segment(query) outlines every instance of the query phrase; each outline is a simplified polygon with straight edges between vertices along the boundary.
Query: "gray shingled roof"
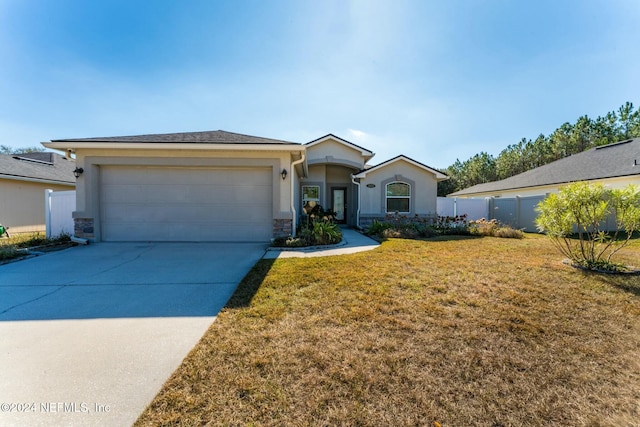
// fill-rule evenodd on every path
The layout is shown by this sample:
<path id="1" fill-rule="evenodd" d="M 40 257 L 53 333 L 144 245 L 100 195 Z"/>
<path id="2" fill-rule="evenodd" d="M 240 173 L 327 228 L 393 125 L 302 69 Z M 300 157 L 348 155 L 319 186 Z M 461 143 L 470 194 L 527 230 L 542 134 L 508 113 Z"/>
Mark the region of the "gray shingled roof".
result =
<path id="1" fill-rule="evenodd" d="M 64 139 L 52 140 L 52 142 L 96 142 L 149 143 L 192 143 L 215 144 L 293 144 L 300 145 L 297 143 L 281 140 L 253 136 L 217 130 L 217 131 L 192 132 L 161 134 L 153 134 L 129 136 L 103 137 L 71 139 Z"/>
<path id="2" fill-rule="evenodd" d="M 450 196 L 469 195 L 477 193 L 492 192 L 557 184 L 579 181 L 583 181 L 636 175 L 640 175 L 640 138 L 628 140 L 594 148 L 553 162 L 511 177 L 503 180 L 480 184 L 450 194 Z"/>
<path id="3" fill-rule="evenodd" d="M 14 155 L 0 155 L 0 177 L 7 179 L 34 179 L 48 181 L 52 183 L 69 184 L 75 185 L 76 180 L 73 174 L 76 165 L 74 160 L 66 158 L 58 154 L 50 152 L 44 152 L 40 153 L 33 153 Z"/>

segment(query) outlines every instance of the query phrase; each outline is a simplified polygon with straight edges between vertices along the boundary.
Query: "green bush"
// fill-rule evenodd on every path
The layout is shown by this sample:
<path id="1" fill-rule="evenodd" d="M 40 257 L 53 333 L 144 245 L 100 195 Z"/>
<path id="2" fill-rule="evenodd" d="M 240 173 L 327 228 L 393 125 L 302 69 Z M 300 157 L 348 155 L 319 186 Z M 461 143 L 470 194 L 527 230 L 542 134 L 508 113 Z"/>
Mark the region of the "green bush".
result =
<path id="1" fill-rule="evenodd" d="M 583 182 L 576 182 L 562 188 L 559 193 L 550 195 L 537 206 L 539 214 L 536 223 L 539 230 L 547 235 L 562 254 L 568 257 L 573 263 L 588 269 L 618 271 L 622 269 L 620 265 L 612 261 L 613 256 L 621 249 L 628 244 L 634 232 L 640 228 L 640 189 L 636 186 L 631 185 L 622 190 L 605 188 L 602 184 L 590 184 Z M 609 215 L 616 215 L 616 232 L 608 233 L 601 229 Z"/>
<path id="2" fill-rule="evenodd" d="M 342 233 L 338 225 L 329 221 L 320 220 L 313 223 L 313 228 L 311 232 L 312 242 L 311 244 L 318 245 L 327 245 L 339 243 L 342 239 Z"/>
<path id="3" fill-rule="evenodd" d="M 379 221 L 374 219 L 371 225 L 365 230 L 365 234 L 373 236 L 382 236 L 385 231 L 386 230 L 394 228 L 394 227 L 391 223 Z"/>

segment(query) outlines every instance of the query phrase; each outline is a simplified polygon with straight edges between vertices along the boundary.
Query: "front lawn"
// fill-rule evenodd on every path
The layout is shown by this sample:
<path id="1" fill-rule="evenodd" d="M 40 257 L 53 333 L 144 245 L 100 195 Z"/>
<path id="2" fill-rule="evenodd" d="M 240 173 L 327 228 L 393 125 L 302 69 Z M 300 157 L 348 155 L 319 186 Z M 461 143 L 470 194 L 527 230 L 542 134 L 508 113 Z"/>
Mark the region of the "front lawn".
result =
<path id="1" fill-rule="evenodd" d="M 601 275 L 583 272 L 563 264 L 560 255 L 544 237 L 528 235 L 524 240 L 465 237 L 440 238 L 428 241 L 391 239 L 374 251 L 345 256 L 260 261 L 239 286 L 235 296 L 139 419 L 136 425 L 216 425 L 295 426 L 318 425 L 403 426 L 501 426 L 632 426 L 640 419 L 640 277 Z M 635 242 L 622 253 L 626 264 L 640 265 L 640 242 Z"/>

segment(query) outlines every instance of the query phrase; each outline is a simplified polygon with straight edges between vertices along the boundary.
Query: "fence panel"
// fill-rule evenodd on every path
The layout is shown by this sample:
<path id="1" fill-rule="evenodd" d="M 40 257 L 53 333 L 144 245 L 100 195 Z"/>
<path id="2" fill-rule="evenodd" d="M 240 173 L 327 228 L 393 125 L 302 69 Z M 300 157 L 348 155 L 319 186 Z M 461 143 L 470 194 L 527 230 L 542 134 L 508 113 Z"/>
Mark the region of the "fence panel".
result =
<path id="1" fill-rule="evenodd" d="M 46 237 L 55 237 L 63 233 L 73 235 L 74 229 L 74 224 L 72 216 L 72 212 L 76 209 L 76 191 L 59 191 L 45 190 L 45 195 Z"/>
<path id="2" fill-rule="evenodd" d="M 491 219 L 496 219 L 501 223 L 509 225 L 515 228 L 518 228 L 518 224 L 517 203 L 515 198 L 494 198 L 492 201 Z"/>
<path id="3" fill-rule="evenodd" d="M 455 204 L 456 198 L 441 197 L 437 197 L 437 216 L 448 216 L 452 217 L 455 216 Z"/>
<path id="4" fill-rule="evenodd" d="M 477 220 L 483 218 L 488 218 L 489 214 L 488 209 L 488 198 L 478 199 L 474 199 L 438 197 L 437 202 L 437 214 L 440 216 L 456 216 L 467 215 L 468 220 Z"/>
<path id="5" fill-rule="evenodd" d="M 439 197 L 437 201 L 438 215 L 443 216 L 453 216 L 467 214 L 469 220 L 476 220 L 482 218 L 495 219 L 502 223 L 527 232 L 538 232 L 535 222 L 538 215 L 536 209 L 538 204 L 547 197 L 545 194 L 536 196 L 505 198 L 469 199 L 459 198 L 451 198 Z M 605 231 L 616 231 L 616 215 L 610 214 L 602 226 Z"/>
<path id="6" fill-rule="evenodd" d="M 538 232 L 535 222 L 538 215 L 536 211 L 537 205 L 547 196 L 531 196 L 529 197 L 523 197 L 519 198 L 520 205 L 519 212 L 518 228 L 528 232 Z"/>
<path id="7" fill-rule="evenodd" d="M 466 214 L 468 220 L 478 220 L 482 218 L 487 219 L 489 215 L 488 208 L 488 199 L 485 198 L 481 199 L 457 199 L 456 204 L 456 209 L 457 215 L 462 215 Z"/>

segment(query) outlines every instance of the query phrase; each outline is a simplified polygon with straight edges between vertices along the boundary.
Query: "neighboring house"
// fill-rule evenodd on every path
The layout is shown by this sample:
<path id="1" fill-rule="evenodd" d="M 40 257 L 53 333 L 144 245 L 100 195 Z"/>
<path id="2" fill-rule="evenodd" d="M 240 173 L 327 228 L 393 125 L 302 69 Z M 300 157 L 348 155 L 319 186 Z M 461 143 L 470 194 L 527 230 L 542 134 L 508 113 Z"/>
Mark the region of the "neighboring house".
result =
<path id="1" fill-rule="evenodd" d="M 37 152 L 12 155 L 0 155 L 0 223 L 10 228 L 10 233 L 45 231 L 45 189 L 51 189 L 57 191 L 73 190 L 75 186 L 75 179 L 73 172 L 75 165 L 75 161 L 52 152 Z"/>
<path id="2" fill-rule="evenodd" d="M 303 213 L 317 204 L 335 211 L 338 221 L 352 226 L 365 225 L 389 212 L 401 212 L 413 216 L 436 215 L 437 181 L 448 179 L 445 174 L 407 157 L 400 156 L 373 167 L 366 166 L 375 153 L 331 134 L 305 144 L 219 131 L 56 140 L 42 144 L 46 147 L 75 153 L 78 166 L 84 170 L 77 183 L 77 210 L 74 214 L 75 236 L 97 241 L 267 241 L 274 237 L 292 235 Z"/>
<path id="3" fill-rule="evenodd" d="M 541 196 L 556 192 L 567 183 L 579 181 L 598 182 L 613 188 L 622 188 L 630 184 L 640 185 L 640 138 L 636 138 L 594 148 L 553 162 L 503 180 L 477 185 L 449 194 L 448 197 L 472 198 L 495 197 L 516 197 Z"/>

